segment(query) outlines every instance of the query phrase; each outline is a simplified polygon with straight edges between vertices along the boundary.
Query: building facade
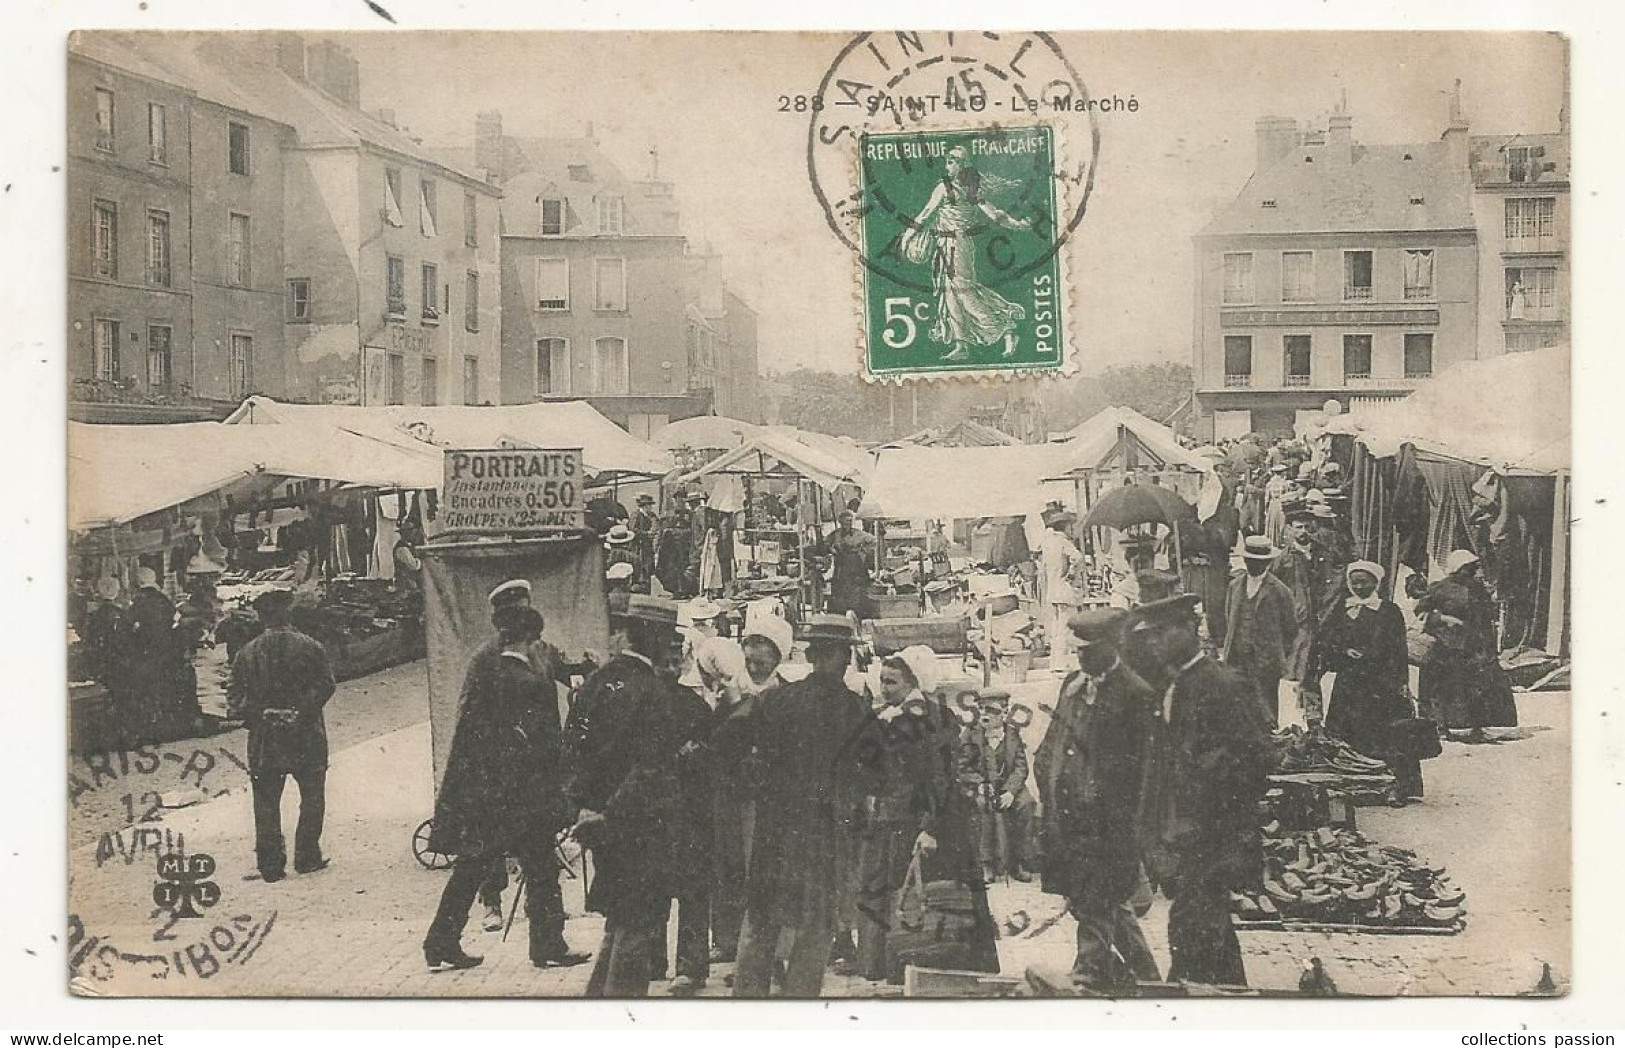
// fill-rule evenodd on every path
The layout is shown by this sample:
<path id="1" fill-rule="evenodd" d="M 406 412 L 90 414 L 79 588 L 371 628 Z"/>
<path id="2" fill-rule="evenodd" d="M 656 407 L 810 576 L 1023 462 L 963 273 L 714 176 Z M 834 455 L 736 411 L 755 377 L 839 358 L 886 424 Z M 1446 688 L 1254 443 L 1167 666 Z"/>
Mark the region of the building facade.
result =
<path id="1" fill-rule="evenodd" d="M 1364 146 L 1353 141 L 1353 117 L 1339 108 L 1324 130 L 1301 131 L 1294 121 L 1270 116 L 1257 121 L 1257 169 L 1237 198 L 1196 237 L 1195 398 L 1198 433 L 1215 440 L 1251 432 L 1290 434 L 1299 418 L 1334 398 L 1345 405 L 1403 397 L 1453 362 L 1477 356 L 1480 274 L 1477 236 L 1469 190 L 1466 128 L 1453 122 L 1438 142 L 1392 146 Z"/>
<path id="2" fill-rule="evenodd" d="M 759 417 L 755 318 L 747 305 L 709 273 L 716 269 L 692 254 L 682 233 L 673 187 L 652 171 L 647 179 L 631 179 L 606 156 L 590 132 L 582 138 L 520 138 L 503 135 L 500 112 L 484 112 L 477 118 L 474 157 L 501 185 L 502 401 L 515 404 L 541 399 L 583 399 L 634 434 L 644 438 L 671 420 L 715 412 L 752 421 Z"/>
<path id="3" fill-rule="evenodd" d="M 1565 119 L 1559 133 L 1500 136 L 1474 136 L 1470 139 L 1474 213 L 1482 255 L 1479 296 L 1479 326 L 1484 352 L 1513 352 L 1569 342 L 1570 289 L 1569 240 L 1569 139 Z"/>

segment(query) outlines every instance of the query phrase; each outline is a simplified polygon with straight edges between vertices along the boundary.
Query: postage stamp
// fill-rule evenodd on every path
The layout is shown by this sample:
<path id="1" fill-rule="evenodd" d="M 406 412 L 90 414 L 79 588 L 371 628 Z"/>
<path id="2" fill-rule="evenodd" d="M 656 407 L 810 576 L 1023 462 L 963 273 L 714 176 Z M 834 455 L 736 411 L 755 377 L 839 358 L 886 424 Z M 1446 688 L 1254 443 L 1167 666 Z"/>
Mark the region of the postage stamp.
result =
<path id="1" fill-rule="evenodd" d="M 925 372 L 1052 369 L 1060 366 L 1067 333 L 1055 234 L 1057 210 L 1053 128 L 1043 124 L 1024 126 L 863 136 L 861 147 L 862 183 L 874 203 L 863 216 L 865 365 L 872 375 L 894 375 Z"/>

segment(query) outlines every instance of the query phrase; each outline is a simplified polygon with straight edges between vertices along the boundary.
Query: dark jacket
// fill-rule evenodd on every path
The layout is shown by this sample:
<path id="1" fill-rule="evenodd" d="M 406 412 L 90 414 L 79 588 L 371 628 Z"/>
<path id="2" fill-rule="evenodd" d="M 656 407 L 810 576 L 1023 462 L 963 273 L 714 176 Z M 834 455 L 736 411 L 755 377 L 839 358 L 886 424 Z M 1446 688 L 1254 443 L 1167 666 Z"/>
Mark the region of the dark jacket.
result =
<path id="1" fill-rule="evenodd" d="M 484 648 L 470 661 L 456 728 L 437 796 L 430 843 L 437 852 L 456 855 L 499 855 L 514 851 L 517 843 L 528 838 L 550 839 L 572 820 L 562 792 L 561 741 L 556 691 L 553 682 L 538 675 L 526 661 Z"/>
<path id="2" fill-rule="evenodd" d="M 1019 800 L 1032 798 L 1027 786 L 1029 763 L 1025 742 L 1016 726 L 1007 725 L 998 746 L 991 745 L 979 725 L 964 729 L 961 740 L 959 768 L 960 783 L 971 793 L 979 793 L 992 801 L 1007 791 Z"/>
<path id="3" fill-rule="evenodd" d="M 1391 722 L 1413 714 L 1407 694 L 1409 675 L 1407 641 L 1403 615 L 1395 604 L 1384 600 L 1376 611 L 1362 608 L 1356 618 L 1350 619 L 1345 608 L 1333 609 L 1322 622 L 1312 647 L 1311 666 L 1315 676 L 1331 671 L 1337 674 L 1325 720 L 1326 729 L 1366 755 L 1381 756 L 1389 749 Z"/>
<path id="4" fill-rule="evenodd" d="M 646 662 L 631 654 L 617 655 L 584 682 L 571 709 L 565 732 L 568 774 L 566 795 L 572 807 L 602 813 L 607 821 L 589 832 L 582 843 L 593 851 L 595 871 L 587 902 L 590 909 L 607 914 L 626 907 L 647 906 L 652 899 L 669 897 L 673 884 L 671 832 L 678 803 L 677 752 L 682 744 L 674 699 L 667 685 Z"/>
<path id="5" fill-rule="evenodd" d="M 1224 639 L 1224 662 L 1261 680 L 1281 679 L 1285 674 L 1298 630 L 1297 615 L 1290 590 L 1275 575 L 1265 572 L 1257 595 L 1249 599 L 1253 602 L 1249 626 L 1244 626 L 1247 576 L 1244 572 L 1231 580 L 1227 597 L 1226 616 L 1227 630 Z M 1274 695 L 1264 697 L 1273 704 Z"/>
<path id="6" fill-rule="evenodd" d="M 673 700 L 678 755 L 676 772 L 679 794 L 672 829 L 673 867 L 678 885 L 703 890 L 710 884 L 714 843 L 714 811 L 716 784 L 716 758 L 709 743 L 719 717 L 695 690 L 667 680 Z"/>
<path id="7" fill-rule="evenodd" d="M 836 862 L 837 840 L 852 825 L 852 815 L 875 786 L 877 751 L 865 744 L 875 722 L 865 702 L 841 681 L 815 674 L 759 697 L 742 716 L 729 719 L 718 730 L 717 744 L 726 754 L 754 753 L 762 774 L 746 888 L 746 911 L 758 919 L 796 923 L 809 900 L 823 896 L 832 900 L 840 887 L 836 878 L 848 875 Z"/>
<path id="8" fill-rule="evenodd" d="M 336 688 L 326 651 L 320 643 L 291 627 L 268 629 L 243 647 L 233 659 L 228 696 L 228 706 L 245 720 L 249 731 L 248 754 L 251 775 L 289 773 L 301 770 L 326 767 L 329 755 L 323 708 Z M 295 711 L 289 723 L 269 710 Z"/>
<path id="9" fill-rule="evenodd" d="M 1121 662 L 1097 680 L 1077 671 L 1064 680 L 1052 721 L 1035 753 L 1035 771 L 1042 808 L 1041 839 L 1043 843 L 1042 882 L 1045 892 L 1076 899 L 1123 902 L 1137 887 L 1139 865 L 1135 836 L 1146 751 L 1158 695 L 1138 674 Z"/>
<path id="10" fill-rule="evenodd" d="M 1180 673 L 1163 698 L 1154 725 L 1142 793 L 1142 815 L 1139 821 L 1143 853 L 1150 857 L 1153 875 L 1160 881 L 1212 878 L 1236 891 L 1255 886 L 1261 878 L 1263 857 L 1258 805 L 1265 792 L 1274 757 L 1269 728 L 1249 680 L 1204 656 Z"/>

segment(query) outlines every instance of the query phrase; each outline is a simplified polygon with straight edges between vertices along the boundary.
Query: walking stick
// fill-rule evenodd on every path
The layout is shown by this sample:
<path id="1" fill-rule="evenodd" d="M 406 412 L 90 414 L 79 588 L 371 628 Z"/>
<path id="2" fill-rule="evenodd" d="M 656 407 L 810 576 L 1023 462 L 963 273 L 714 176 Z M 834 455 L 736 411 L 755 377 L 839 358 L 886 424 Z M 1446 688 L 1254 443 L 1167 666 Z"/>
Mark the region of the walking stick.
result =
<path id="1" fill-rule="evenodd" d="M 523 896 L 526 884 L 526 878 L 525 869 L 521 867 L 517 876 L 517 886 L 510 911 L 503 932 L 502 941 L 506 942 L 513 923 L 517 914 L 522 896 Z"/>

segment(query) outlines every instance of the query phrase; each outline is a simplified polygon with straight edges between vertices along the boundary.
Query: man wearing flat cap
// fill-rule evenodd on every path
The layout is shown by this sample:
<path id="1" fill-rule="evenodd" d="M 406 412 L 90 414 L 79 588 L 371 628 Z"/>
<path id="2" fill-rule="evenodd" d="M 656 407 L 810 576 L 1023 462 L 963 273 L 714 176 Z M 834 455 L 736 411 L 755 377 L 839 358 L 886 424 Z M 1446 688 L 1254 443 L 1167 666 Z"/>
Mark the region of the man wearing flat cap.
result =
<path id="1" fill-rule="evenodd" d="M 324 646 L 294 628 L 289 617 L 295 598 L 290 590 L 273 590 L 259 595 L 254 605 L 266 629 L 237 653 L 232 664 L 227 704 L 248 726 L 248 760 L 253 799 L 256 863 L 262 879 L 270 884 L 285 877 L 286 853 L 282 830 L 280 802 L 287 777 L 292 776 L 300 789 L 300 810 L 295 836 L 294 863 L 296 873 L 313 873 L 329 865 L 320 848 L 325 811 L 325 775 L 329 756 L 323 709 L 336 687 Z"/>
<path id="2" fill-rule="evenodd" d="M 1075 638 L 1080 669 L 1064 679 L 1049 728 L 1035 753 L 1035 773 L 1043 812 L 1041 881 L 1044 892 L 1065 897 L 1077 924 L 1077 950 L 1073 971 L 1078 980 L 1093 989 L 1112 990 L 1138 980 L 1156 981 L 1160 974 L 1130 902 L 1142 880 L 1135 831 L 1152 712 L 1161 696 L 1121 659 L 1119 649 L 1131 615 L 1118 609 L 1088 609 L 1074 614 L 1067 623 Z"/>
<path id="3" fill-rule="evenodd" d="M 1010 710 L 1010 693 L 992 685 L 976 690 L 977 722 L 964 730 L 961 740 L 959 776 L 961 785 L 974 794 L 973 828 L 979 841 L 985 880 L 990 881 L 1002 874 L 1024 883 L 1033 879 L 1029 867 L 1034 801 L 1027 785 L 1030 766 L 1027 751 L 1019 729 L 1007 722 Z"/>
<path id="4" fill-rule="evenodd" d="M 664 674 L 676 658 L 676 605 L 670 600 L 632 593 L 611 619 L 613 657 L 586 680 L 571 708 L 565 732 L 568 772 L 566 795 L 577 812 L 573 834 L 593 855 L 595 873 L 587 898 L 588 909 L 605 915 L 604 934 L 585 993 L 591 997 L 646 997 L 655 935 L 668 910 L 673 887 L 671 826 L 675 825 L 678 794 L 677 758 L 680 745 L 675 700 Z"/>
<path id="5" fill-rule="evenodd" d="M 1243 986 L 1247 982 L 1240 949 L 1229 915 L 1229 892 L 1257 890 L 1262 880 L 1263 854 L 1257 807 L 1265 792 L 1274 757 L 1267 723 L 1249 680 L 1205 656 L 1198 632 L 1198 598 L 1188 594 L 1176 594 L 1141 605 L 1130 628 L 1136 666 L 1158 692 L 1137 825 L 1151 878 L 1172 901 L 1167 932 L 1171 954 L 1169 980 Z"/>
<path id="6" fill-rule="evenodd" d="M 766 998 L 771 988 L 776 949 L 782 930 L 795 931 L 784 987 L 786 997 L 818 998 L 832 949 L 841 881 L 848 873 L 836 858 L 850 813 L 860 805 L 863 794 L 875 792 L 863 745 L 871 719 L 868 704 L 844 683 L 856 634 L 845 616 L 817 614 L 810 616 L 803 633 L 813 670 L 805 679 L 783 685 L 717 728 L 712 744 L 725 761 L 753 752 L 760 766 L 762 782 L 746 879 L 744 921 L 738 946 L 735 997 Z"/>

